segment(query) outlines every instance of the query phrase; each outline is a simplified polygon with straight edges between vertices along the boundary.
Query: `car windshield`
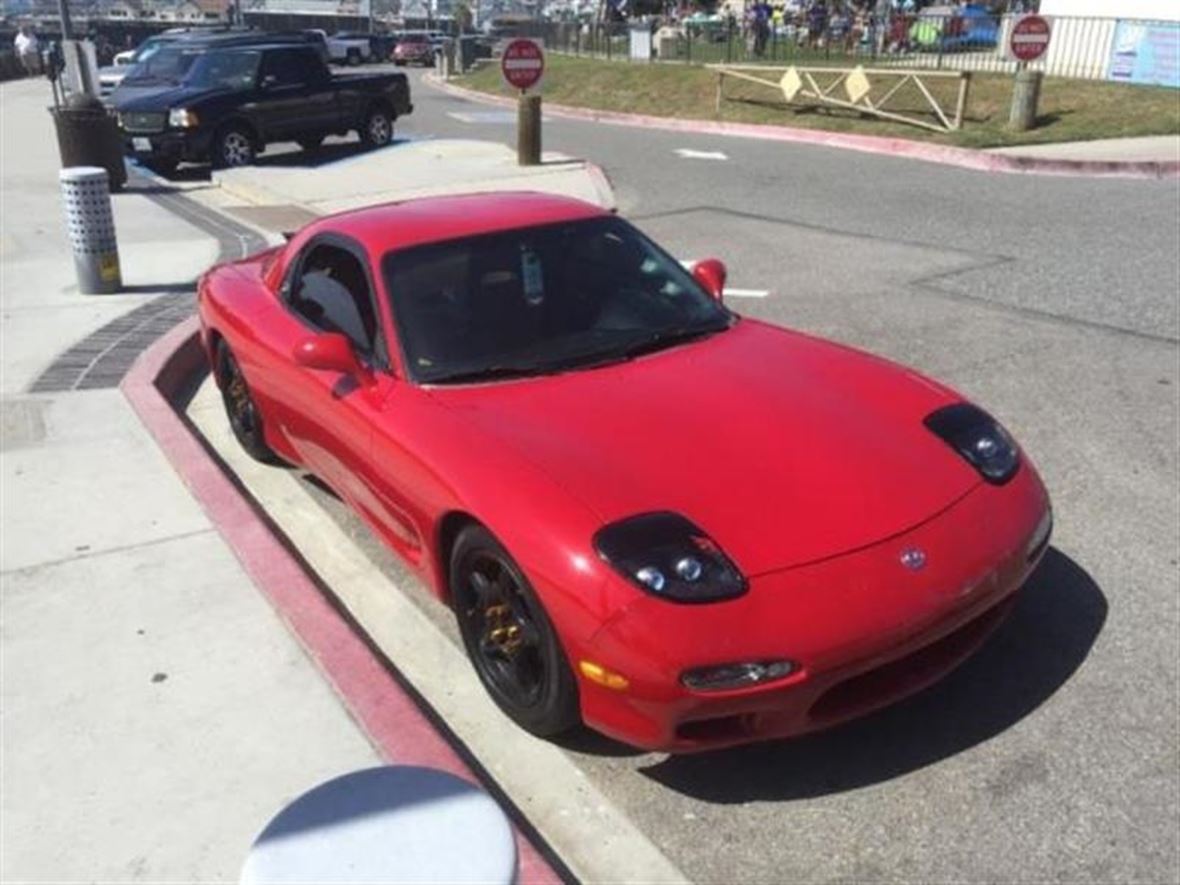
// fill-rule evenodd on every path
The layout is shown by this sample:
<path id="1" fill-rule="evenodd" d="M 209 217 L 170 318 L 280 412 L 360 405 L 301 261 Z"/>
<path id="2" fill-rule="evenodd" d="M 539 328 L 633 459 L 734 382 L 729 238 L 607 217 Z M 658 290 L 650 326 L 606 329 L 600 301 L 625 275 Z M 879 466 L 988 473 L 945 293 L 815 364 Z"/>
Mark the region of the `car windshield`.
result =
<path id="1" fill-rule="evenodd" d="M 517 230 L 431 244 L 388 253 L 383 260 L 383 272 L 391 297 L 408 370 L 413 379 L 425 383 L 453 383 L 559 372 L 619 361 L 726 330 L 737 318 L 701 288 L 688 271 L 624 220 L 608 217 Z"/>
<path id="2" fill-rule="evenodd" d="M 247 89 L 254 86 L 262 53 L 258 50 L 242 50 L 214 50 L 201 55 L 192 65 L 184 79 L 184 85 L 199 88 Z"/>
<path id="3" fill-rule="evenodd" d="M 160 82 L 179 83 L 202 52 L 201 48 L 182 48 L 161 43 L 158 47 L 147 52 L 144 56 L 126 75 L 125 82 L 129 83 L 144 82 Z"/>

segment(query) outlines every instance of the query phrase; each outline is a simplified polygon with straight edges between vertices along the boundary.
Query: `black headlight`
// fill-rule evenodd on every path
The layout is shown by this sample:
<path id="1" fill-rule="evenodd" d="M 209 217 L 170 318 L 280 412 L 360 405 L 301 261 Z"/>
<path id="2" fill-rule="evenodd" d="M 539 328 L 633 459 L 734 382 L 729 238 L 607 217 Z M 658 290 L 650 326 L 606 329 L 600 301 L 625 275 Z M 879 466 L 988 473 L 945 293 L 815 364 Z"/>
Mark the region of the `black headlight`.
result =
<path id="1" fill-rule="evenodd" d="M 999 423 L 981 409 L 968 403 L 959 403 L 936 410 L 924 420 L 925 425 L 975 467 L 985 480 L 996 485 L 1006 483 L 1016 472 L 1019 466 L 1019 454 L 1015 443 Z"/>
<path id="2" fill-rule="evenodd" d="M 594 537 L 594 545 L 600 556 L 627 579 L 646 592 L 674 601 L 689 603 L 718 601 L 743 595 L 747 588 L 746 581 L 732 562 L 706 534 L 684 517 L 668 512 L 657 512 L 628 518 L 601 529 Z"/>

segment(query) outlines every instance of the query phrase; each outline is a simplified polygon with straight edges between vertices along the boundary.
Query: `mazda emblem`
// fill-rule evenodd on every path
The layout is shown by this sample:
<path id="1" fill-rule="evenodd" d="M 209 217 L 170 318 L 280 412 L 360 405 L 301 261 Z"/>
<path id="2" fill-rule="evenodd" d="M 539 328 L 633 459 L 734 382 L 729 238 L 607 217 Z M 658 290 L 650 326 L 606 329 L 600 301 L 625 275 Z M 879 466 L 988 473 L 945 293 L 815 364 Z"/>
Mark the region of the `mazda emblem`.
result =
<path id="1" fill-rule="evenodd" d="M 901 552 L 900 559 L 901 563 L 908 569 L 916 571 L 921 569 L 925 566 L 927 559 L 925 552 L 919 548 L 908 548 Z"/>

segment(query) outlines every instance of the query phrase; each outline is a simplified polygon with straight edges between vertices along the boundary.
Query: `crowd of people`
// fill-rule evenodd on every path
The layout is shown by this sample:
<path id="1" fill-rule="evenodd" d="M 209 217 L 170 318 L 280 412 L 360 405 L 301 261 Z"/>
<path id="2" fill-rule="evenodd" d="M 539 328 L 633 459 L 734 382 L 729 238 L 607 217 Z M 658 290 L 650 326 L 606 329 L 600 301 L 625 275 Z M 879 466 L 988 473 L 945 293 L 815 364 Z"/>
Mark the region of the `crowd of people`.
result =
<path id="1" fill-rule="evenodd" d="M 933 0 L 786 0 L 777 4 L 764 0 L 746 4 L 743 21 L 731 15 L 730 27 L 741 32 L 750 53 L 757 56 L 764 55 L 772 37 L 786 38 L 799 46 L 814 49 L 831 48 L 851 52 L 858 47 L 874 45 L 880 51 L 903 51 L 909 39 L 908 32 L 915 16 L 931 6 L 945 7 L 951 11 L 969 4 L 993 14 L 1035 12 L 1040 3 L 1035 0 L 955 0 L 940 2 Z"/>

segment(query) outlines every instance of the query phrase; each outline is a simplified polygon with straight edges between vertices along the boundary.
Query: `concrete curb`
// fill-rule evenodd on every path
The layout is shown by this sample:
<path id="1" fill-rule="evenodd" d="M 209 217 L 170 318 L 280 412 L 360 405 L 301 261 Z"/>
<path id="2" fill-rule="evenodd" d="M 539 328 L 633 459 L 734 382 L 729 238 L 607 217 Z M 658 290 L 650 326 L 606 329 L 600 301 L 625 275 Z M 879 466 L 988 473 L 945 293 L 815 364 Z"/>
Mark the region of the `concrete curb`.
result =
<path id="1" fill-rule="evenodd" d="M 119 388 L 252 580 L 334 688 L 348 710 L 384 758 L 393 763 L 429 766 L 447 771 L 482 787 L 486 786 L 329 599 L 248 498 L 227 475 L 173 405 L 205 371 L 205 357 L 199 342 L 197 317 L 192 317 L 169 331 L 139 357 Z M 518 882 L 555 885 L 564 879 L 516 826 L 515 830 L 519 863 Z"/>
<path id="2" fill-rule="evenodd" d="M 1133 162 L 1054 160 L 991 153 L 986 151 L 900 139 L 779 126 L 694 120 L 596 110 L 546 103 L 544 109 L 545 115 L 583 121 L 696 134 L 748 138 L 813 145 L 910 159 L 984 172 L 1147 179 L 1180 178 L 1180 162 L 1137 161 Z M 516 100 L 464 88 L 442 81 L 435 75 L 425 75 L 424 80 L 437 89 L 467 100 L 500 106 L 515 106 Z"/>

